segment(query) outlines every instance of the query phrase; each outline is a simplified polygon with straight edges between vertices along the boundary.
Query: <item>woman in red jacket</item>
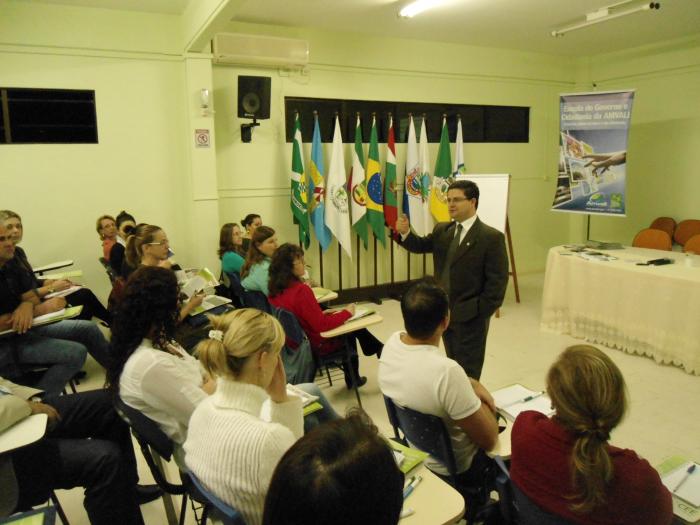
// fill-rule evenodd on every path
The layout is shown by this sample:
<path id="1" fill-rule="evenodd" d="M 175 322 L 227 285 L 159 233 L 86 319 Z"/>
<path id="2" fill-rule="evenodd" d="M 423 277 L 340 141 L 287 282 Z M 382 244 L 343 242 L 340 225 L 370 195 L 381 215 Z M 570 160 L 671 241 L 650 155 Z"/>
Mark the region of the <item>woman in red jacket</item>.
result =
<path id="1" fill-rule="evenodd" d="M 621 372 L 608 356 L 596 348 L 588 345 L 576 345 L 566 349 L 552 366 L 547 374 L 547 390 L 556 414 L 551 419 L 538 412 L 527 411 L 520 414 L 514 423 L 512 434 L 511 478 L 516 488 L 529 499 L 528 506 L 534 504 L 542 511 L 564 518 L 572 523 L 591 525 L 668 525 L 673 518 L 671 495 L 663 485 L 657 472 L 632 450 L 618 448 L 609 444 L 610 432 L 622 421 L 627 405 L 625 384 Z"/>
<path id="2" fill-rule="evenodd" d="M 283 308 L 294 314 L 308 337 L 314 352 L 323 355 L 336 351 L 344 342 L 342 337 L 327 339 L 321 336 L 321 332 L 337 328 L 354 315 L 355 307 L 351 304 L 340 310 L 322 310 L 319 305 L 310 287 L 301 281 L 305 271 L 303 251 L 299 246 L 286 243 L 277 249 L 272 258 L 269 270 L 269 302 L 279 308 Z M 355 338 L 359 341 L 365 355 L 380 355 L 383 344 L 366 329 L 360 329 L 344 336 L 351 338 L 350 345 L 353 352 L 353 365 L 361 387 L 366 381 L 366 377 L 360 377 L 358 371 L 359 363 L 356 353 Z M 347 387 L 351 388 L 351 378 L 346 370 L 345 378 Z"/>

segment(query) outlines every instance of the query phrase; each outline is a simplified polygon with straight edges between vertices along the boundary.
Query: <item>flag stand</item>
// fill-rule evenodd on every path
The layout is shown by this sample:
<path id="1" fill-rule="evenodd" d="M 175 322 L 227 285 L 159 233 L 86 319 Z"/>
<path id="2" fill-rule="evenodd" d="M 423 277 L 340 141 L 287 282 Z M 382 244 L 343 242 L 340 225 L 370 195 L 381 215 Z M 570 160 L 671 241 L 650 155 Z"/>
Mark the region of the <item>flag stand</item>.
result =
<path id="1" fill-rule="evenodd" d="M 319 242 L 319 259 L 320 279 L 320 284 L 322 288 L 324 284 L 323 258 L 323 252 L 321 244 Z"/>

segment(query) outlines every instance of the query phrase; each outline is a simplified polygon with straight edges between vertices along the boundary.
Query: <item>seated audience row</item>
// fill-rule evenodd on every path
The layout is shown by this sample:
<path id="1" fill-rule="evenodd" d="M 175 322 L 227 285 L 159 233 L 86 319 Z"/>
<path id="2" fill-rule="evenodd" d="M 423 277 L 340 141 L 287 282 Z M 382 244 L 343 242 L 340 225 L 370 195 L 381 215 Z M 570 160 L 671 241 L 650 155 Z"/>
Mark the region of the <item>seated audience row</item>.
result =
<path id="1" fill-rule="evenodd" d="M 240 274 L 241 269 L 245 261 L 245 253 L 242 246 L 243 237 L 240 227 L 235 223 L 227 223 L 222 226 L 220 233 L 218 256 L 221 261 L 222 268 L 222 272 L 227 273 L 235 273 Z"/>

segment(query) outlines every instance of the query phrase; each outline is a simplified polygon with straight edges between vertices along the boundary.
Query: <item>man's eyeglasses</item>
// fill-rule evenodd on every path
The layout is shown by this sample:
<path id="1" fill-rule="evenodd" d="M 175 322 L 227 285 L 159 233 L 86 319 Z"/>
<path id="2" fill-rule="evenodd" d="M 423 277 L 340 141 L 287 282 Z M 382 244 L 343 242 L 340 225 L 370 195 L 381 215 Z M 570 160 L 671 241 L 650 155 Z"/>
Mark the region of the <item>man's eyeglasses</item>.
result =
<path id="1" fill-rule="evenodd" d="M 460 197 L 462 198 L 447 198 L 447 203 L 450 204 L 454 203 L 458 203 L 469 200 L 472 200 L 465 197 Z"/>

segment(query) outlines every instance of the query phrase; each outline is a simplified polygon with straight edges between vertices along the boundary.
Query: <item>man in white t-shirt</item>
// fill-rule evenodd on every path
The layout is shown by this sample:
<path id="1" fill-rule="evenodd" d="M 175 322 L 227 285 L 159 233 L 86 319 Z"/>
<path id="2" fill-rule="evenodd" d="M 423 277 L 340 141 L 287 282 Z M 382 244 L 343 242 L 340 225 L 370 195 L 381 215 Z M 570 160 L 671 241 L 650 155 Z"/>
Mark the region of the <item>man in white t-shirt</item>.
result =
<path id="1" fill-rule="evenodd" d="M 438 347 L 441 336 L 449 324 L 449 304 L 446 292 L 435 284 L 423 280 L 410 288 L 402 297 L 401 306 L 405 330 L 394 333 L 384 345 L 379 364 L 379 382 L 382 393 L 399 405 L 420 412 L 441 417 L 444 421 L 451 437 L 460 483 L 470 484 L 480 481 L 469 476 L 473 462 L 475 476 L 478 463 L 482 465 L 485 458 L 483 453 L 477 455 L 479 449 L 488 450 L 494 447 L 498 438 L 498 430 L 493 399 L 489 392 L 476 380 L 469 378 L 463 368 L 455 361 L 445 356 Z M 425 464 L 437 474 L 448 475 L 446 467 L 430 457 Z"/>

